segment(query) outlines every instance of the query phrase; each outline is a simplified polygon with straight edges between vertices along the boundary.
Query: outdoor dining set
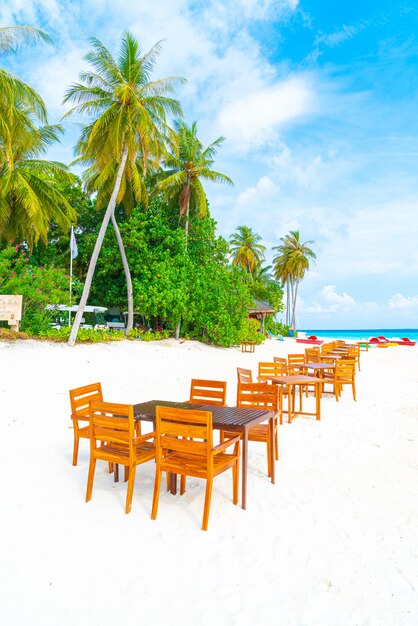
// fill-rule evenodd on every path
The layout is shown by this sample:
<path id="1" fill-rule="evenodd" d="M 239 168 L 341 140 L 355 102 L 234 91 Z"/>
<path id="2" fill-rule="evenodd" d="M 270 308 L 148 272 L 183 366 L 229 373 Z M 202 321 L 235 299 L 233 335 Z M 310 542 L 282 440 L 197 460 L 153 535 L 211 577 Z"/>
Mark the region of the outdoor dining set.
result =
<path id="1" fill-rule="evenodd" d="M 355 380 L 356 368 L 360 369 L 360 346 L 348 346 L 342 342 L 336 342 L 317 348 L 307 348 L 303 354 L 289 354 L 287 358 L 274 357 L 274 362 L 259 362 L 257 382 L 253 380 L 251 369 L 237 368 L 237 406 L 226 406 L 227 385 L 226 381 L 192 379 L 188 401 L 153 400 L 132 405 L 104 401 L 101 383 L 96 383 L 70 390 L 71 414 L 74 432 L 73 465 L 77 465 L 80 438 L 88 438 L 90 442 L 90 457 L 86 495 L 86 502 L 91 499 L 97 460 L 106 462 L 116 482 L 119 478 L 119 466 L 123 466 L 127 490 L 125 512 L 130 513 L 137 465 L 154 460 L 156 467 L 151 518 L 157 517 L 162 475 L 166 474 L 166 489 L 176 495 L 180 476 L 180 495 L 185 493 L 187 476 L 201 478 L 206 481 L 206 487 L 202 529 L 207 530 L 214 477 L 230 469 L 232 473 L 233 503 L 238 505 L 239 493 L 239 475 L 241 470 L 241 506 L 245 510 L 247 502 L 248 441 L 264 443 L 266 447 L 268 478 L 275 483 L 275 461 L 279 459 L 278 432 L 285 413 L 290 424 L 296 415 L 314 416 L 319 421 L 322 394 L 327 392 L 324 385 L 330 385 L 337 402 L 344 385 L 351 385 L 354 401 L 356 397 Z M 307 413 L 303 408 L 304 396 L 308 397 L 311 389 L 315 398 L 315 411 Z M 143 422 L 152 422 L 153 431 L 142 434 Z M 214 430 L 219 432 L 219 443 L 214 442 Z M 299 389 L 299 406 L 296 410 L 296 393 Z"/>

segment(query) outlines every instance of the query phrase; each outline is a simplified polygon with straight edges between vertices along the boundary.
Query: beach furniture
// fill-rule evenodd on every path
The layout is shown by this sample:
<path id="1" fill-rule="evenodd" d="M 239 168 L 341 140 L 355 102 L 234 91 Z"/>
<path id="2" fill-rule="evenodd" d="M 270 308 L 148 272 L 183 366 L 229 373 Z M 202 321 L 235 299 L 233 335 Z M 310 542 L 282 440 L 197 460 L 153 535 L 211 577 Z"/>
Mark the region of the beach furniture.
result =
<path id="1" fill-rule="evenodd" d="M 273 362 L 260 362 L 258 365 L 258 382 L 268 382 L 270 376 L 275 375 L 280 375 L 282 370 L 282 364 Z"/>
<path id="2" fill-rule="evenodd" d="M 254 353 L 255 349 L 255 342 L 251 341 L 243 341 L 241 345 L 241 351 L 243 352 L 247 352 Z"/>
<path id="3" fill-rule="evenodd" d="M 206 490 L 202 526 L 202 530 L 207 530 L 209 517 L 213 481 L 214 477 L 229 469 L 233 471 L 233 503 L 238 504 L 240 444 L 240 437 L 235 435 L 231 438 L 218 445 L 213 446 L 213 430 L 212 415 L 211 411 L 189 410 L 164 406 L 156 406 L 156 468 L 151 518 L 155 520 L 157 516 L 162 472 L 197 477 L 206 480 Z M 227 450 L 233 445 L 233 451 L 227 454 Z"/>
<path id="4" fill-rule="evenodd" d="M 237 368 L 237 374 L 238 382 L 245 383 L 251 383 L 253 382 L 252 377 L 252 371 L 247 369 L 239 368 Z"/>
<path id="5" fill-rule="evenodd" d="M 284 374 L 287 373 L 287 359 L 283 357 L 273 357 L 273 360 L 276 365 L 276 370 L 279 374 L 282 373 Z"/>
<path id="6" fill-rule="evenodd" d="M 212 413 L 213 429 L 220 430 L 227 430 L 234 433 L 234 435 L 241 435 L 242 441 L 242 490 L 241 507 L 246 510 L 247 482 L 248 450 L 248 434 L 250 429 L 255 426 L 269 420 L 270 424 L 270 453 L 274 452 L 274 442 L 273 438 L 275 413 L 267 408 L 262 406 L 256 409 L 240 408 L 236 407 L 214 406 L 208 405 L 207 409 Z M 193 405 L 187 402 L 176 402 L 164 400 L 152 400 L 134 405 L 134 414 L 136 419 L 146 421 L 155 422 L 157 406 L 166 406 L 188 410 L 205 410 L 207 407 L 200 405 Z M 272 470 L 270 479 L 273 484 L 275 481 L 275 475 L 274 458 L 271 459 Z M 176 494 L 176 481 L 173 481 L 171 492 Z"/>
<path id="7" fill-rule="evenodd" d="M 262 423 L 252 427 L 248 433 L 248 440 L 258 442 L 265 443 L 267 452 L 267 475 L 271 477 L 271 466 L 272 458 L 278 461 L 278 418 L 282 424 L 282 404 L 281 391 L 277 386 L 271 385 L 267 385 L 263 383 L 238 383 L 237 390 L 237 407 L 244 409 L 268 408 L 273 411 L 275 415 L 273 425 L 273 439 L 270 432 L 271 424 L 267 423 Z M 221 431 L 221 442 L 226 437 L 231 437 L 235 433 L 226 431 Z M 274 449 L 272 451 L 270 446 L 273 440 Z"/>
<path id="8" fill-rule="evenodd" d="M 354 359 L 340 359 L 335 362 L 335 367 L 333 372 L 329 371 L 325 371 L 323 376 L 324 382 L 328 382 L 333 385 L 333 392 L 335 395 L 337 401 L 339 401 L 339 395 L 340 397 L 344 385 L 351 385 L 354 400 L 356 400 L 355 373 L 355 368 L 356 364 Z"/>
<path id="9" fill-rule="evenodd" d="M 295 374 L 297 375 L 275 376 L 269 377 L 273 385 L 279 385 L 287 392 L 288 398 L 288 410 L 286 411 L 282 408 L 282 413 L 288 413 L 288 420 L 290 424 L 294 416 L 301 415 L 315 416 L 316 420 L 320 420 L 320 407 L 321 391 L 323 382 L 322 378 L 301 374 L 303 375 Z M 302 409 L 302 395 L 303 389 L 308 385 L 313 385 L 315 392 L 315 412 L 308 412 Z M 299 411 L 295 411 L 295 402 L 296 388 L 299 387 L 300 399 L 300 407 Z"/>
<path id="10" fill-rule="evenodd" d="M 189 402 L 193 404 L 213 405 L 220 406 L 226 406 L 226 399 L 227 383 L 223 381 L 196 379 L 192 379 L 190 391 Z"/>
<path id="11" fill-rule="evenodd" d="M 360 364 L 360 346 L 357 344 L 348 347 L 347 356 L 348 359 L 354 359 L 355 362 L 358 367 L 359 371 L 361 371 Z"/>
<path id="12" fill-rule="evenodd" d="M 306 360 L 305 358 L 305 354 L 288 354 L 288 374 L 303 374 L 305 370 L 304 365 Z"/>
<path id="13" fill-rule="evenodd" d="M 86 503 L 91 499 L 97 459 L 110 463 L 124 465 L 126 469 L 126 475 L 128 479 L 128 484 L 125 509 L 125 513 L 130 513 L 137 465 L 150 461 L 155 459 L 155 446 L 153 441 L 156 433 L 152 432 L 142 436 L 137 436 L 135 427 L 133 405 L 117 404 L 95 401 L 90 403 L 90 460 L 86 496 Z"/>
<path id="14" fill-rule="evenodd" d="M 298 343 L 308 344 L 317 345 L 321 345 L 323 344 L 323 340 L 319 340 L 316 336 L 309 336 L 311 337 L 303 338 L 297 338 L 296 341 Z"/>
<path id="15" fill-rule="evenodd" d="M 270 331 L 267 331 L 269 336 L 274 339 L 280 341 L 284 341 L 284 337 L 281 335 L 280 334 L 276 335 Z"/>
<path id="16" fill-rule="evenodd" d="M 306 348 L 305 351 L 306 362 L 313 362 L 317 360 L 320 354 L 320 349 L 318 348 L 312 347 L 314 348 Z"/>
<path id="17" fill-rule="evenodd" d="M 74 439 L 73 452 L 73 466 L 77 465 L 79 445 L 79 438 L 85 438 L 89 439 L 90 435 L 89 430 L 89 426 L 90 416 L 89 409 L 91 401 L 102 401 L 103 397 L 101 383 L 98 382 L 73 389 L 69 391 L 71 408 L 71 417 L 73 424 Z"/>

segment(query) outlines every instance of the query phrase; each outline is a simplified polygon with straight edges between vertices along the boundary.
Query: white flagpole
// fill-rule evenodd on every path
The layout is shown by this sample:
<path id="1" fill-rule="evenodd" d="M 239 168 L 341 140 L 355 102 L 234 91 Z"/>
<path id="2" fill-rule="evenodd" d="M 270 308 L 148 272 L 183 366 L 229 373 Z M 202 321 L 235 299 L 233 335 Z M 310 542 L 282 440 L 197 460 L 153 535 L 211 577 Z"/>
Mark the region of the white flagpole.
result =
<path id="1" fill-rule="evenodd" d="M 70 307 L 69 314 L 68 325 L 70 328 L 71 324 L 71 317 L 72 295 L 72 285 L 73 263 L 73 252 L 70 245 L 70 283 L 69 304 L 69 309 Z M 72 241 L 73 235 L 73 226 L 71 226 L 70 242 Z"/>

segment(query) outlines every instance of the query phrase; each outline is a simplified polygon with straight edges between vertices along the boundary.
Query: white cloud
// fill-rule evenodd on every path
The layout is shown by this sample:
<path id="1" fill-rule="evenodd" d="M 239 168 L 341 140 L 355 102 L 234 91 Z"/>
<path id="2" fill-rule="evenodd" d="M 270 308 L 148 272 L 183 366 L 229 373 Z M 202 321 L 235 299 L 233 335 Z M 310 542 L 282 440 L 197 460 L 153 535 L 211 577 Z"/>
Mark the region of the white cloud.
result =
<path id="1" fill-rule="evenodd" d="M 302 313 L 311 313 L 315 314 L 332 313 L 343 311 L 351 311 L 358 306 L 356 300 L 346 292 L 338 293 L 334 285 L 326 285 L 316 294 L 317 300 L 314 300 L 309 304 L 299 298 L 298 310 Z"/>
<path id="2" fill-rule="evenodd" d="M 318 35 L 315 41 L 315 45 L 322 44 L 327 46 L 332 47 L 339 45 L 345 41 L 351 39 L 364 27 L 360 25 L 354 26 L 347 25 L 343 25 L 341 28 L 331 33 Z"/>
<path id="3" fill-rule="evenodd" d="M 418 308 L 418 295 L 414 296 L 405 296 L 399 293 L 396 293 L 388 300 L 389 308 L 394 309 L 407 309 Z"/>
<path id="4" fill-rule="evenodd" d="M 262 89 L 248 94 L 242 97 L 238 97 L 224 106 L 219 115 L 219 125 L 221 130 L 229 139 L 246 148 L 272 142 L 278 128 L 295 119 L 307 114 L 312 107 L 313 93 L 306 79 L 299 77 L 293 77 L 271 86 L 266 86 Z"/>
<path id="5" fill-rule="evenodd" d="M 277 187 L 273 181 L 267 176 L 262 176 L 257 182 L 255 187 L 251 187 L 247 188 L 242 192 L 238 195 L 237 202 L 240 205 L 254 202 L 256 198 L 261 200 L 273 197 L 277 192 Z"/>

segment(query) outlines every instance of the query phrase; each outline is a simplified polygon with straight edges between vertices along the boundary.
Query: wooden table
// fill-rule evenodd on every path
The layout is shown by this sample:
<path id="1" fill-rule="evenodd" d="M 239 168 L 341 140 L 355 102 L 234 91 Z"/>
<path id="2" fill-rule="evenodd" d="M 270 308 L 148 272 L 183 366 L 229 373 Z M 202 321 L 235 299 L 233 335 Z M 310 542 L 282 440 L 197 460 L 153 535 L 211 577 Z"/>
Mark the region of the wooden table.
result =
<path id="1" fill-rule="evenodd" d="M 274 384 L 282 385 L 287 387 L 288 397 L 288 419 L 290 424 L 294 416 L 302 414 L 305 415 L 315 416 L 316 420 L 320 420 L 320 403 L 321 395 L 320 390 L 324 379 L 318 377 L 305 375 L 293 375 L 289 376 L 265 376 Z M 315 413 L 309 413 L 302 410 L 302 396 L 301 387 L 305 385 L 314 385 L 315 391 L 316 408 Z M 300 389 L 300 410 L 295 412 L 295 389 L 298 385 Z"/>
<path id="2" fill-rule="evenodd" d="M 247 352 L 254 353 L 255 349 L 255 342 L 249 341 L 243 341 L 241 345 L 241 351 L 243 352 Z"/>
<path id="3" fill-rule="evenodd" d="M 134 405 L 134 414 L 136 419 L 153 422 L 155 425 L 156 411 L 156 406 L 166 406 L 185 409 L 208 411 L 212 413 L 212 421 L 214 429 L 231 431 L 239 433 L 242 439 L 242 508 L 246 510 L 247 482 L 248 435 L 250 428 L 269 419 L 270 450 L 271 462 L 271 482 L 275 483 L 275 462 L 274 453 L 275 449 L 274 440 L 274 422 L 275 414 L 273 411 L 232 407 L 224 407 L 220 406 L 191 404 L 186 402 L 175 402 L 160 400 L 152 400 L 152 401 L 141 403 Z M 175 492 L 175 486 L 171 493 Z"/>
<path id="4" fill-rule="evenodd" d="M 325 393 L 324 388 L 324 372 L 327 370 L 335 370 L 335 364 L 321 362 L 317 363 L 318 362 L 306 363 L 304 368 L 308 370 L 313 369 L 314 376 L 321 378 L 323 382 L 321 386 L 320 393 Z M 332 381 L 331 382 L 332 385 Z"/>

